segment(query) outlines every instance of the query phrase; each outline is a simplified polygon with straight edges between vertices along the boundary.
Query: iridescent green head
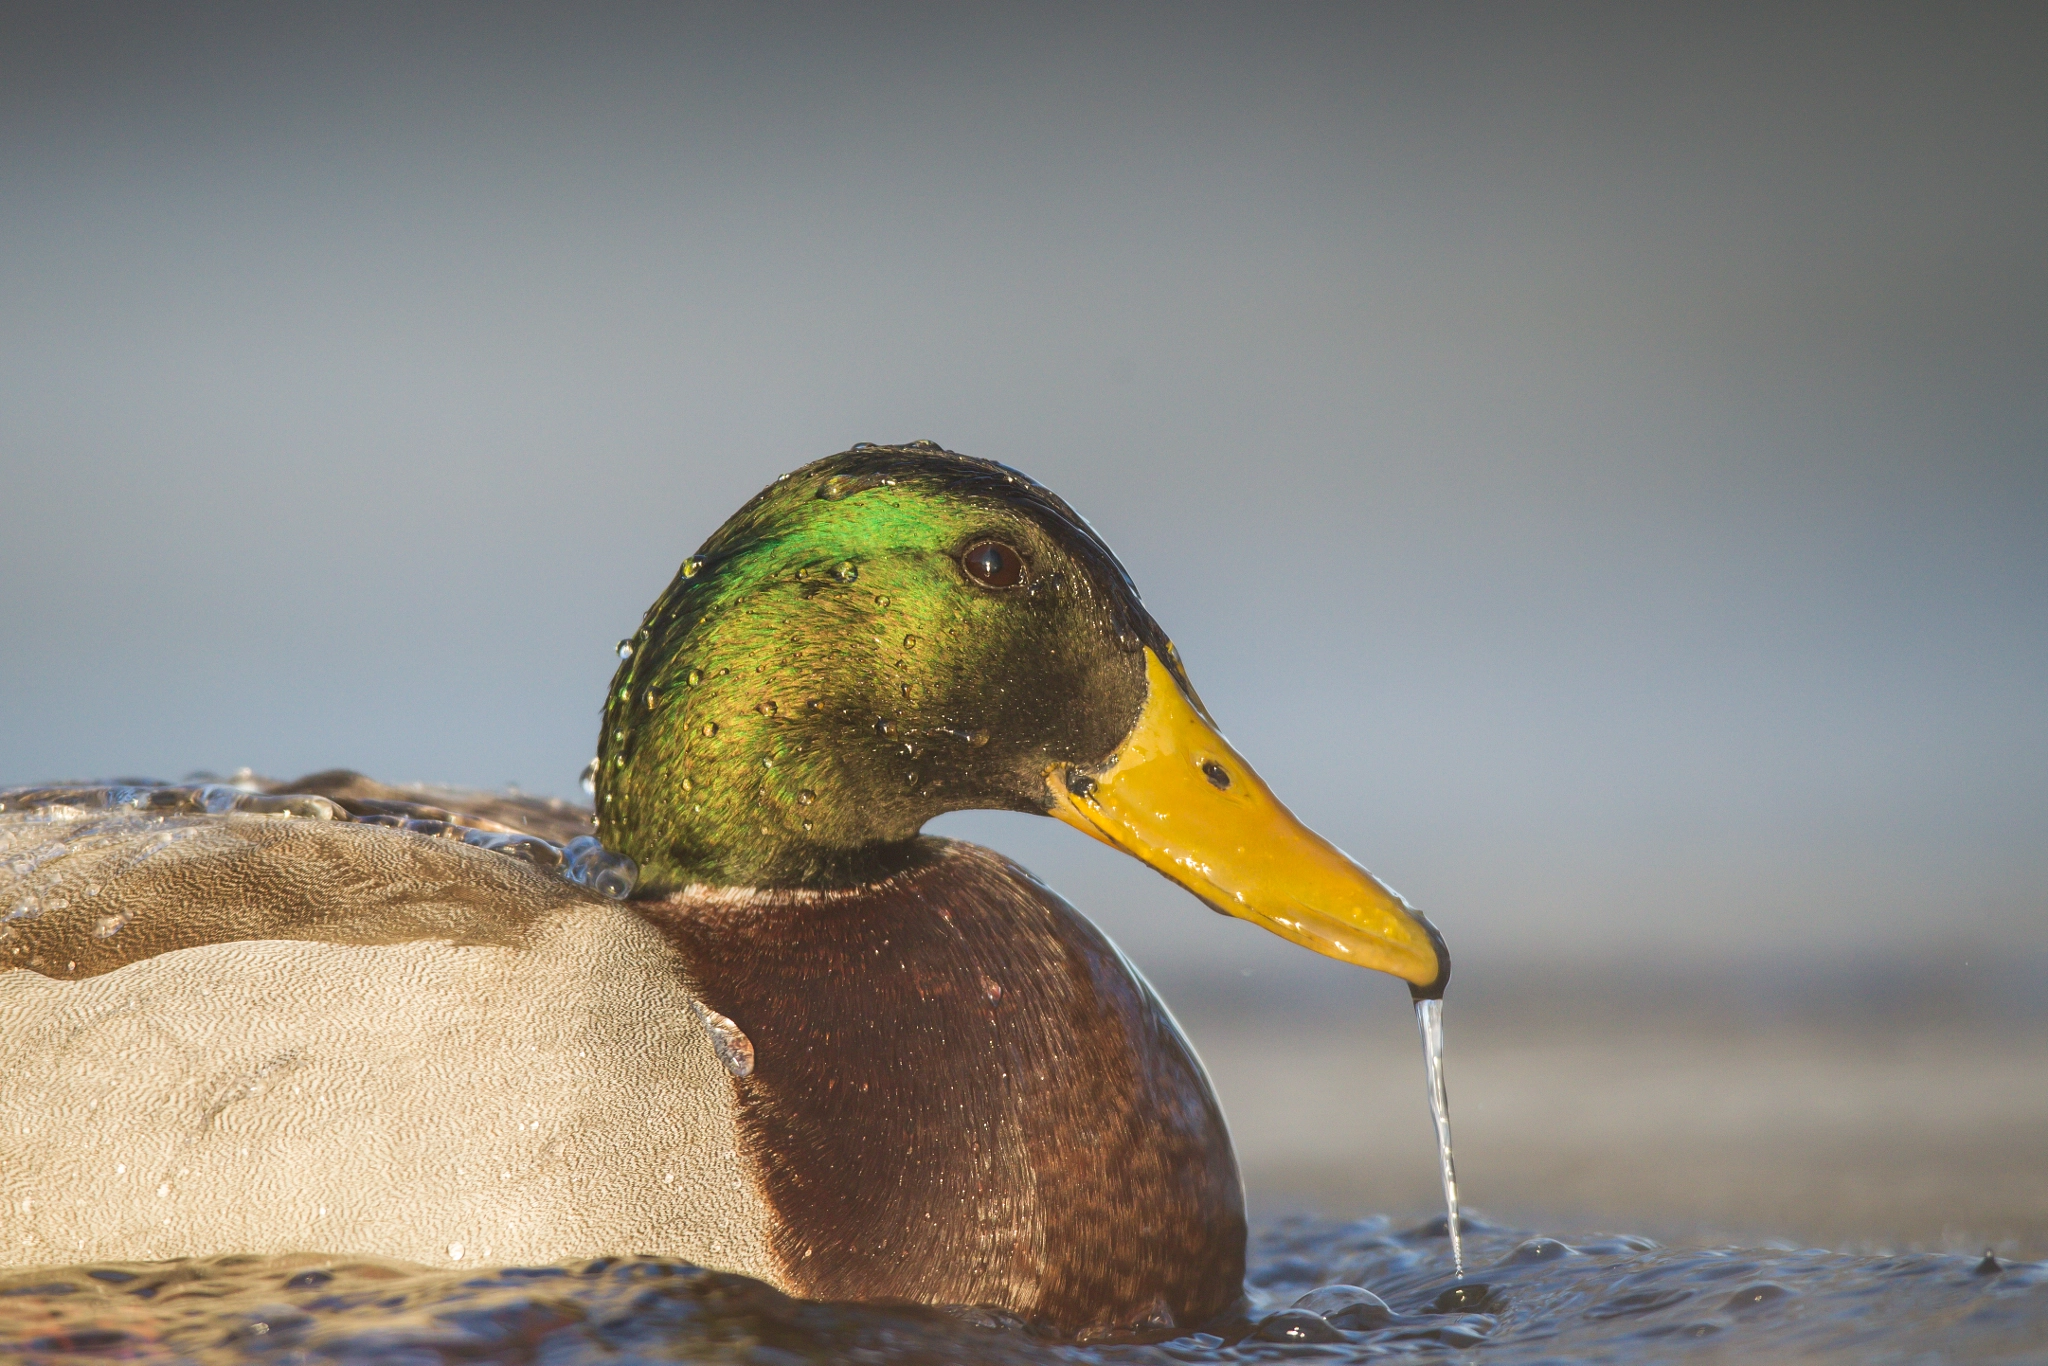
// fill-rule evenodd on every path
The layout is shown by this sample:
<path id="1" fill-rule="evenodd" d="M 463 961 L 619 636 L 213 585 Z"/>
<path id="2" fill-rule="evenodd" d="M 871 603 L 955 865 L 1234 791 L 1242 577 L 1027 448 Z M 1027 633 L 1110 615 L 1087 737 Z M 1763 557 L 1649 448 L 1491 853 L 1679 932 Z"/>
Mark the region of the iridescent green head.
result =
<path id="1" fill-rule="evenodd" d="M 1146 862 L 1210 904 L 1326 955 L 1403 976 L 1421 994 L 1440 994 L 1449 975 L 1441 938 L 1395 894 L 1292 816 L 1216 729 L 1120 564 L 1081 518 L 1050 492 L 1009 468 L 920 444 L 857 447 L 782 477 L 743 507 L 684 565 L 623 650 L 606 709 L 596 788 L 600 838 L 640 864 L 643 895 L 694 883 L 742 888 L 851 886 L 910 867 L 920 826 L 949 809 L 990 808 L 1048 813 Z"/>
<path id="2" fill-rule="evenodd" d="M 596 790 L 601 839 L 642 866 L 642 885 L 824 886 L 889 872 L 925 822 L 963 807 L 1048 811 L 1047 772 L 1056 766 L 1100 764 L 1131 729 L 1147 694 L 1145 646 L 1172 655 L 1121 566 L 1084 521 L 1051 492 L 1011 469 L 926 444 L 854 448 L 782 477 L 750 501 L 686 562 L 630 641 L 608 697 Z"/>

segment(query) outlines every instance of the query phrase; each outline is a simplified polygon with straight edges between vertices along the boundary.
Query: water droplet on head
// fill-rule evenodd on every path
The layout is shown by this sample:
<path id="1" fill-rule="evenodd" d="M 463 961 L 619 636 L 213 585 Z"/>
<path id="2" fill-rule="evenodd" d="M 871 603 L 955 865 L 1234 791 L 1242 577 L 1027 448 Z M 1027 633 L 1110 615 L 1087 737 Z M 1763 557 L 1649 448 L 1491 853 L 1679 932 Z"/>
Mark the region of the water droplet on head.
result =
<path id="1" fill-rule="evenodd" d="M 702 680 L 702 674 L 698 669 L 692 668 L 687 675 L 687 681 L 692 686 L 698 685 Z"/>
<path id="2" fill-rule="evenodd" d="M 884 718 L 876 722 L 875 728 L 878 734 L 884 737 L 893 737 L 897 732 L 897 724 L 893 719 Z"/>
<path id="3" fill-rule="evenodd" d="M 616 645 L 616 653 L 618 658 L 623 661 L 632 658 L 634 651 L 634 646 L 631 639 L 623 639 Z"/>
<path id="4" fill-rule="evenodd" d="M 583 769 L 580 779 L 580 786 L 587 795 L 595 793 L 597 776 L 600 766 L 600 760 L 594 756 Z"/>
<path id="5" fill-rule="evenodd" d="M 801 829 L 808 834 L 812 829 L 812 822 L 806 819 L 801 822 Z"/>
<path id="6" fill-rule="evenodd" d="M 687 793 L 693 790 L 694 785 L 692 779 L 686 775 L 680 781 L 681 790 Z"/>
<path id="7" fill-rule="evenodd" d="M 762 715 L 772 717 L 777 715 L 778 709 L 777 703 L 770 698 L 760 703 L 757 709 Z"/>
<path id="8" fill-rule="evenodd" d="M 622 686 L 617 693 L 617 700 L 622 703 L 630 702 L 631 690 L 629 686 Z"/>
<path id="9" fill-rule="evenodd" d="M 906 650 L 914 650 L 919 644 L 919 637 L 914 634 L 906 634 L 903 638 L 903 648 Z"/>
<path id="10" fill-rule="evenodd" d="M 875 598 L 876 605 L 880 609 L 885 609 L 889 606 L 890 600 L 889 596 L 885 594 L 877 594 Z"/>
<path id="11" fill-rule="evenodd" d="M 843 561 L 835 567 L 833 572 L 836 579 L 843 583 L 852 583 L 858 578 L 858 567 L 853 561 Z"/>
<path id="12" fill-rule="evenodd" d="M 917 771 L 913 770 L 906 773 L 906 782 L 908 786 L 915 787 L 918 781 L 918 776 Z"/>
<path id="13" fill-rule="evenodd" d="M 812 790 L 807 788 L 799 791 L 797 798 L 799 804 L 804 805 L 812 804 L 816 798 L 816 793 Z"/>
<path id="14" fill-rule="evenodd" d="M 707 738 L 715 736 L 718 732 L 719 728 L 716 722 L 705 722 L 701 729 L 701 734 Z"/>
<path id="15" fill-rule="evenodd" d="M 990 737 L 988 729 L 982 728 L 975 728 L 966 733 L 965 739 L 970 746 L 977 748 L 985 746 L 988 742 Z"/>
<path id="16" fill-rule="evenodd" d="M 700 558 L 693 556 L 685 559 L 681 567 L 681 572 L 684 578 L 695 578 L 701 571 L 705 562 Z"/>

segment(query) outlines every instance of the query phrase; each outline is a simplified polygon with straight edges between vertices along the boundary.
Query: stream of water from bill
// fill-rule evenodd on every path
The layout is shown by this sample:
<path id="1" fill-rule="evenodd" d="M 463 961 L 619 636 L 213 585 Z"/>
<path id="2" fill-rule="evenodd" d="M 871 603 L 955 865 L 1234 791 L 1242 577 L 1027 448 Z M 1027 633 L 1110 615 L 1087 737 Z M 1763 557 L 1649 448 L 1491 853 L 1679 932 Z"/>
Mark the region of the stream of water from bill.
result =
<path id="1" fill-rule="evenodd" d="M 1441 998 L 1416 1000 L 1415 1004 L 1418 1028 L 1423 1048 L 1429 1104 L 1437 1145 L 1441 1182 L 1446 1204 L 1448 1232 L 1455 1276 L 1462 1280 L 1465 1274 L 1457 1189 L 1443 1057 L 1444 1043 Z"/>

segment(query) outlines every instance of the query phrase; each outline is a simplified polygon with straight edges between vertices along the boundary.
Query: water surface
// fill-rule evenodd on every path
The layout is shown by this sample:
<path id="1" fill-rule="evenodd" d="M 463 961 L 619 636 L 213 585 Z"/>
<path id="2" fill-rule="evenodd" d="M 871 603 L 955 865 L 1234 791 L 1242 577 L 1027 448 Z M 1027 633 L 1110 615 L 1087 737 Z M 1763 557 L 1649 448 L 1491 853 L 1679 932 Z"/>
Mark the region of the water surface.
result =
<path id="1" fill-rule="evenodd" d="M 2048 1266 L 1946 1254 L 1865 1256 L 1776 1248 L 1666 1248 L 1629 1235 L 1561 1240 L 1466 1220 L 1467 1279 L 1455 1281 L 1443 1219 L 1401 1230 L 1384 1220 L 1278 1222 L 1255 1236 L 1244 1319 L 1164 1343 L 1081 1346 L 1045 1341 L 992 1315 L 804 1303 L 749 1279 L 651 1259 L 605 1259 L 546 1267 L 457 1272 L 304 1255 L 0 1272 L 0 1357 L 38 1362 L 361 1363 L 711 1361 L 773 1366 L 795 1362 L 1124 1363 L 1419 1359 L 1529 1366 L 1539 1363 L 1672 1361 L 2039 1362 L 2048 1350 Z M 1360 1286 L 1385 1300 L 1391 1318 L 1359 1294 L 1325 1291 L 1317 1297 L 1330 1318 L 1291 1308 L 1307 1292 L 1332 1285 Z"/>

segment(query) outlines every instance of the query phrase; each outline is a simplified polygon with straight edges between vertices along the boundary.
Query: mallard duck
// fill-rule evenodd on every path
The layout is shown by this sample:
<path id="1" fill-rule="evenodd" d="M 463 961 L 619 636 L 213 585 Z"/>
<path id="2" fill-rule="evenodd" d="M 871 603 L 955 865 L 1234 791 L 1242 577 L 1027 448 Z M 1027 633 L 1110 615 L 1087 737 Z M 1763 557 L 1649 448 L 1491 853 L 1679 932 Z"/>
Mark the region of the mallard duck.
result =
<path id="1" fill-rule="evenodd" d="M 989 849 L 919 834 L 941 812 L 984 807 L 1047 814 L 1146 862 L 1211 906 L 1317 951 L 1440 993 L 1450 970 L 1441 937 L 1394 893 L 1294 818 L 1218 731 L 1121 564 L 1068 504 L 1009 467 L 921 444 L 857 447 L 777 478 L 690 556 L 620 650 L 591 779 L 595 812 L 531 799 L 392 789 L 340 772 L 298 782 L 15 790 L 0 797 L 0 1256 L 0 1264 L 315 1251 L 449 1265 L 641 1252 L 747 1273 L 806 1297 L 986 1306 L 1063 1333 L 1161 1333 L 1206 1322 L 1241 1297 L 1245 1242 L 1241 1186 L 1223 1116 L 1201 1067 L 1159 1000 L 1105 937 L 1039 880 Z"/>

